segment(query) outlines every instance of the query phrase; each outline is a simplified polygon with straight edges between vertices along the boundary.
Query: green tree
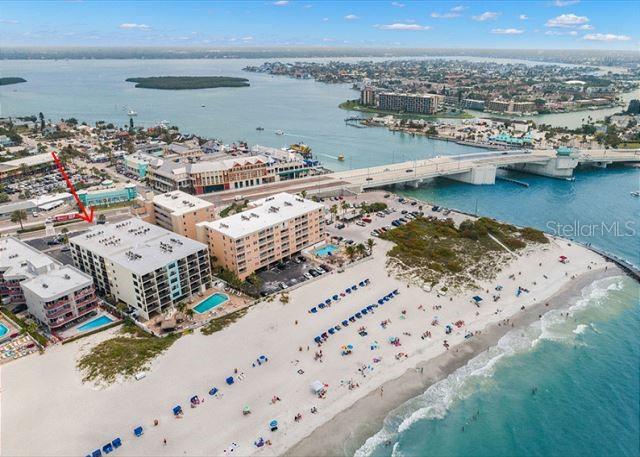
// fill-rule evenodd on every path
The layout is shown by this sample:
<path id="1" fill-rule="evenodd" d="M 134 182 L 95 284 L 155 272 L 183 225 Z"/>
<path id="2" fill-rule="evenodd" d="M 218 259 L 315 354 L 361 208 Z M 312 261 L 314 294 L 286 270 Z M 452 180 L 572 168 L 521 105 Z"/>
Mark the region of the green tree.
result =
<path id="1" fill-rule="evenodd" d="M 0 203 L 5 203 L 9 201 L 10 199 L 9 195 L 3 192 L 0 192 Z"/>
<path id="2" fill-rule="evenodd" d="M 329 211 L 332 216 L 331 222 L 332 220 L 332 223 L 335 219 L 336 214 L 337 216 L 338 210 L 338 206 L 335 204 L 334 204 L 330 207 Z"/>
<path id="3" fill-rule="evenodd" d="M 45 128 L 45 123 L 44 116 L 42 112 L 40 112 L 38 116 L 39 118 L 40 124 L 40 128 L 41 132 L 43 132 Z"/>
<path id="4" fill-rule="evenodd" d="M 104 224 L 106 221 L 106 216 L 104 214 L 100 214 L 97 219 L 97 220 L 100 224 Z"/>
<path id="5" fill-rule="evenodd" d="M 353 262 L 354 259 L 356 254 L 356 248 L 352 245 L 348 245 L 345 250 L 345 252 L 350 261 Z"/>
<path id="6" fill-rule="evenodd" d="M 11 213 L 11 222 L 16 223 L 17 221 L 20 225 L 22 231 L 24 229 L 23 225 L 23 221 L 26 221 L 27 217 L 27 212 L 24 210 L 16 210 Z"/>
<path id="7" fill-rule="evenodd" d="M 372 238 L 368 238 L 366 242 L 369 253 L 371 255 L 373 251 L 372 252 L 374 245 L 375 247 L 375 242 Z"/>
<path id="8" fill-rule="evenodd" d="M 366 256 L 367 250 L 364 244 L 362 243 L 358 243 L 355 248 L 357 255 L 358 255 L 362 257 Z"/>

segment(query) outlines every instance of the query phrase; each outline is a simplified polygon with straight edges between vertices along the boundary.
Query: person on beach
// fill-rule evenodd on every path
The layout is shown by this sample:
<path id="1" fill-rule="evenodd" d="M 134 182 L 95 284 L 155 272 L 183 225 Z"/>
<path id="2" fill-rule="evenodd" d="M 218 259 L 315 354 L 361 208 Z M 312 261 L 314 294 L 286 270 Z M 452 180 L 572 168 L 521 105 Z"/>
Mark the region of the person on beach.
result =
<path id="1" fill-rule="evenodd" d="M 167 440 L 165 437 L 163 440 L 163 445 L 166 446 L 167 444 Z"/>

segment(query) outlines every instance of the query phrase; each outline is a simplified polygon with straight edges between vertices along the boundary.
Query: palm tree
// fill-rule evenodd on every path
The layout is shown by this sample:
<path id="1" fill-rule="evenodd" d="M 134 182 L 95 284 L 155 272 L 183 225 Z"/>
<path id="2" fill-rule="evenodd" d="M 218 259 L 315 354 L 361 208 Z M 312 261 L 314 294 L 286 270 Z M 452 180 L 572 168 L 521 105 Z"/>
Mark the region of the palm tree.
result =
<path id="1" fill-rule="evenodd" d="M 375 242 L 372 238 L 368 238 L 366 242 L 367 244 L 367 246 L 369 253 L 370 256 L 372 253 L 373 246 L 375 246 Z"/>
<path id="2" fill-rule="evenodd" d="M 280 302 L 284 305 L 288 304 L 289 300 L 289 297 L 287 293 L 282 293 L 280 296 Z"/>
<path id="3" fill-rule="evenodd" d="M 364 244 L 362 243 L 358 243 L 355 248 L 358 255 L 362 257 L 366 254 L 367 250 Z"/>
<path id="4" fill-rule="evenodd" d="M 307 195 L 307 192 L 308 191 L 304 190 L 300 192 L 301 197 L 304 199 L 305 199 Z"/>
<path id="5" fill-rule="evenodd" d="M 11 222 L 17 222 L 20 224 L 21 230 L 24 230 L 23 225 L 23 221 L 26 221 L 27 217 L 27 212 L 24 210 L 16 210 L 11 213 Z"/>
<path id="6" fill-rule="evenodd" d="M 61 233 L 63 237 L 65 245 L 67 242 L 68 244 L 68 232 L 69 232 L 68 228 L 65 227 L 61 229 Z"/>
<path id="7" fill-rule="evenodd" d="M 333 223 L 338 212 L 338 208 L 336 204 L 334 204 L 330 207 L 329 211 L 332 216 L 331 222 Z"/>
<path id="8" fill-rule="evenodd" d="M 344 200 L 341 203 L 341 209 L 343 210 L 343 214 L 349 207 L 349 203 Z"/>
<path id="9" fill-rule="evenodd" d="M 195 314 L 193 309 L 192 308 L 188 308 L 185 313 L 186 315 L 190 320 L 193 319 L 194 314 Z"/>
<path id="10" fill-rule="evenodd" d="M 345 250 L 345 252 L 351 262 L 353 262 L 354 259 L 356 254 L 356 248 L 352 245 L 348 245 Z"/>

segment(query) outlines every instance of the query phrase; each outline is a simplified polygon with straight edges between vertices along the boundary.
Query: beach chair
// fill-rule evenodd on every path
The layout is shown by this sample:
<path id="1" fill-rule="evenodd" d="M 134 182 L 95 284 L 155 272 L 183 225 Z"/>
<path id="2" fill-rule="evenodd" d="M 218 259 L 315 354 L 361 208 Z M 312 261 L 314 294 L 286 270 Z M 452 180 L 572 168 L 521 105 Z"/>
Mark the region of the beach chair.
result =
<path id="1" fill-rule="evenodd" d="M 112 452 L 114 450 L 112 445 L 111 443 L 107 443 L 102 447 L 102 451 L 106 454 L 108 454 Z"/>
<path id="2" fill-rule="evenodd" d="M 136 437 L 140 437 L 144 434 L 143 427 L 141 426 L 139 426 L 135 428 L 133 432 Z"/>
<path id="3" fill-rule="evenodd" d="M 341 322 L 343 326 L 347 327 L 349 324 L 348 320 L 344 320 Z"/>
<path id="4" fill-rule="evenodd" d="M 114 449 L 115 449 L 119 448 L 122 444 L 122 442 L 120 438 L 116 438 L 112 441 L 112 445 Z"/>
<path id="5" fill-rule="evenodd" d="M 102 455 L 102 453 L 100 449 L 97 449 L 92 452 L 91 457 L 101 457 Z"/>

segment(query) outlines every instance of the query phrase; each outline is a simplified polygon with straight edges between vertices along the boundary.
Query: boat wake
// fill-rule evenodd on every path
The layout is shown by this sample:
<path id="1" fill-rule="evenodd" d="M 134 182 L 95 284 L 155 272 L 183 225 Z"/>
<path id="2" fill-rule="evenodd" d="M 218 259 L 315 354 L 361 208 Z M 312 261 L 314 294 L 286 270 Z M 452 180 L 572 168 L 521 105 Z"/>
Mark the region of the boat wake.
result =
<path id="1" fill-rule="evenodd" d="M 443 419 L 455 403 L 468 397 L 489 384 L 499 364 L 513 356 L 534 350 L 540 341 L 549 340 L 564 342 L 571 345 L 580 344 L 577 338 L 591 327 L 596 332 L 594 325 L 574 322 L 575 312 L 593 307 L 599 307 L 610 292 L 623 289 L 623 278 L 617 277 L 599 280 L 586 287 L 575 302 L 563 310 L 553 310 L 543 315 L 542 319 L 522 329 L 515 329 L 504 335 L 495 346 L 479 354 L 444 379 L 431 385 L 424 393 L 409 400 L 388 414 L 383 423 L 382 429 L 368 439 L 355 453 L 355 457 L 367 457 L 385 448 L 388 456 L 388 446 L 393 445 L 393 455 L 401 455 L 397 447 L 399 435 L 408 430 L 419 421 Z"/>

